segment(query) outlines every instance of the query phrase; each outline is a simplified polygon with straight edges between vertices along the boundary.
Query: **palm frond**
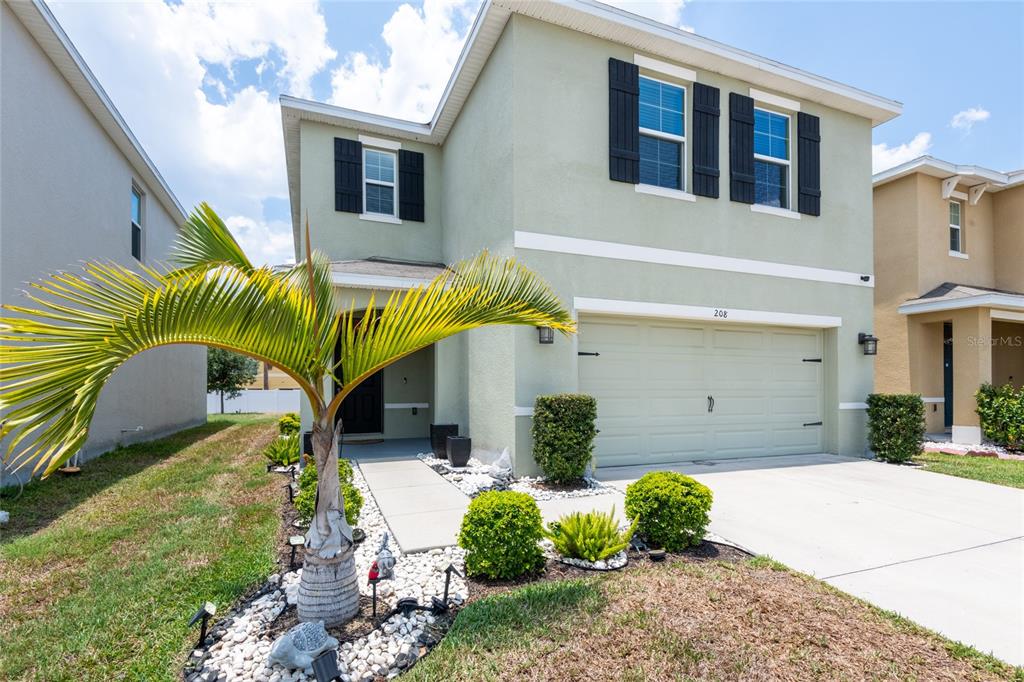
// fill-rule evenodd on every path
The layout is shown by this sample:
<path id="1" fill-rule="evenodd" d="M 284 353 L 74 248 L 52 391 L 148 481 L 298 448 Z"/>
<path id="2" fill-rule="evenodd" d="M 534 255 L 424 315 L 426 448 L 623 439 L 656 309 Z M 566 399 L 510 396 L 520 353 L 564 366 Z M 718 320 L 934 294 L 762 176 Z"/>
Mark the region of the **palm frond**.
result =
<path id="1" fill-rule="evenodd" d="M 0 389 L 0 406 L 6 420 L 0 435 L 13 435 L 7 454 L 16 467 L 35 460 L 34 472 L 42 468 L 47 476 L 75 453 L 85 441 L 100 391 L 113 372 L 131 357 L 153 348 L 174 344 L 198 344 L 224 348 L 269 362 L 289 374 L 303 387 L 315 407 L 320 404 L 318 386 L 326 368 L 332 363 L 337 321 L 317 328 L 309 297 L 292 281 L 262 267 L 247 273 L 227 265 L 204 271 L 164 273 L 152 269 L 139 273 L 116 264 L 89 263 L 82 274 L 61 273 L 35 285 L 29 297 L 36 307 L 4 306 L 19 316 L 0 317 L 0 371 L 5 379 Z"/>
<path id="2" fill-rule="evenodd" d="M 225 224 L 209 205 L 203 202 L 191 212 L 183 226 L 178 239 L 171 253 L 172 260 L 184 269 L 206 269 L 227 265 L 248 273 L 253 271 L 254 267 L 233 237 Z"/>

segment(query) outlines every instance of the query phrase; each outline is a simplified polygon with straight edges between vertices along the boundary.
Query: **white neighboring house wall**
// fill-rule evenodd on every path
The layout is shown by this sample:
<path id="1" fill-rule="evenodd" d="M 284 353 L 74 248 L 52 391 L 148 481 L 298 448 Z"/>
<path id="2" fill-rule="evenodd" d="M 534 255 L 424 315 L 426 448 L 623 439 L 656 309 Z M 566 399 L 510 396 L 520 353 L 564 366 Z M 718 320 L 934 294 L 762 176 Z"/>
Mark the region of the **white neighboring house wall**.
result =
<path id="1" fill-rule="evenodd" d="M 181 207 L 46 8 L 37 2 L 22 2 L 12 6 L 0 0 L 0 208 L 0 303 L 31 305 L 23 293 L 29 283 L 54 272 L 74 269 L 82 260 L 109 259 L 130 267 L 137 264 L 131 253 L 131 203 L 133 186 L 142 193 L 142 261 L 151 265 L 166 258 L 184 217 Z M 205 421 L 206 348 L 178 346 L 153 350 L 136 357 L 117 370 L 102 393 L 80 461 L 84 461 L 121 444 L 151 439 Z M 3 484 L 14 483 L 14 475 L 7 471 Z"/>
<path id="2" fill-rule="evenodd" d="M 239 397 L 233 398 L 224 397 L 224 413 L 276 413 L 299 412 L 302 391 L 298 389 L 272 389 L 268 390 L 246 389 L 241 391 Z M 207 413 L 212 415 L 221 413 L 220 395 L 217 391 L 207 395 Z"/>

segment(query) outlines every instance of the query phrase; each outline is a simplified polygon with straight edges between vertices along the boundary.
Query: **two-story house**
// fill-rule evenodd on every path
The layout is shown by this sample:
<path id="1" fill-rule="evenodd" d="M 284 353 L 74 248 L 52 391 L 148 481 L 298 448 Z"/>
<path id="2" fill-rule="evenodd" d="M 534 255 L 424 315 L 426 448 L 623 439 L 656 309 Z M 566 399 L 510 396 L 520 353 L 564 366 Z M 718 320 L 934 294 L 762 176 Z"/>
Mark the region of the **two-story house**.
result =
<path id="1" fill-rule="evenodd" d="M 88 260 L 100 260 L 135 267 L 165 260 L 185 218 L 182 207 L 99 83 L 42 0 L 0 1 L 0 177 L 0 304 L 33 306 L 23 295 L 29 284 Z M 125 443 L 153 438 L 206 420 L 206 349 L 181 346 L 147 351 L 119 368 L 101 394 L 80 461 Z M 2 482 L 14 482 L 9 471 Z"/>
<path id="2" fill-rule="evenodd" d="M 332 257 L 338 296 L 359 306 L 430 279 L 448 265 L 483 249 L 519 260 L 543 275 L 579 319 L 578 336 L 554 339 L 544 330 L 499 327 L 468 332 L 410 356 L 358 390 L 346 408 L 345 431 L 386 438 L 426 437 L 429 423 L 457 422 L 481 454 L 510 448 L 517 473 L 533 471 L 530 436 L 532 405 L 537 394 L 579 390 L 597 396 L 599 419 L 597 466 L 822 452 L 862 455 L 865 451 L 864 397 L 872 390 L 873 358 L 865 355 L 860 335 L 872 332 L 871 128 L 898 115 L 899 103 L 590 0 L 524 3 L 493 0 L 484 3 L 436 112 L 429 122 L 412 122 L 289 97 L 280 98 L 297 258 L 305 252 L 303 225 L 308 212 L 312 245 Z"/>
<path id="3" fill-rule="evenodd" d="M 927 430 L 931 433 L 949 432 L 954 443 L 980 444 L 981 434 L 974 395 L 981 383 L 1024 385 L 1024 171 L 1002 173 L 975 166 L 957 165 L 925 156 L 874 175 L 875 276 L 875 325 L 880 342 L 876 365 L 876 390 L 884 392 L 912 392 L 921 394 L 926 402 Z"/>

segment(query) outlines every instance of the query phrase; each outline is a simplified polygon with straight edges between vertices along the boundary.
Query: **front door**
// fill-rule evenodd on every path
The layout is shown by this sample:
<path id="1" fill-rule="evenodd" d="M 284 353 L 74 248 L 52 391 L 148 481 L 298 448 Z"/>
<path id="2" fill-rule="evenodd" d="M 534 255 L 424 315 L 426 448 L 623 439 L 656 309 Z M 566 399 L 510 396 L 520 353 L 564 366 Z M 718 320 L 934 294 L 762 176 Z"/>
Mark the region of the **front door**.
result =
<path id="1" fill-rule="evenodd" d="M 951 428 L 953 424 L 953 353 L 952 324 L 947 322 L 943 327 L 943 363 L 944 397 L 944 424 L 946 428 Z"/>
<path id="2" fill-rule="evenodd" d="M 362 382 L 343 401 L 339 414 L 345 434 L 375 434 L 383 432 L 383 370 L 377 372 Z"/>

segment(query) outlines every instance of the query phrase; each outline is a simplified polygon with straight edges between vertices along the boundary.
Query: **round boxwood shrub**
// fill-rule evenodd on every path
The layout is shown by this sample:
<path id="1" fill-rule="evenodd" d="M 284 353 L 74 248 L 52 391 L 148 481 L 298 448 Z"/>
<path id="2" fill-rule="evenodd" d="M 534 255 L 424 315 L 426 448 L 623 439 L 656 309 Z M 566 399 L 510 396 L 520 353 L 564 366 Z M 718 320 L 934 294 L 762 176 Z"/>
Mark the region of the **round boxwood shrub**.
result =
<path id="1" fill-rule="evenodd" d="M 998 386 L 986 383 L 976 392 L 977 412 L 980 418 L 981 427 L 986 438 L 996 444 L 1014 450 L 1024 450 L 1024 387 L 1016 388 L 1010 383 Z"/>
<path id="2" fill-rule="evenodd" d="M 905 463 L 921 452 L 925 433 L 925 412 L 923 400 L 919 394 L 869 394 L 867 401 L 867 412 L 870 448 L 879 459 L 892 463 Z"/>
<path id="3" fill-rule="evenodd" d="M 510 579 L 541 568 L 545 561 L 538 543 L 543 535 L 542 517 L 536 503 L 532 497 L 524 493 L 508 491 L 491 491 L 483 493 L 472 500 L 463 519 L 458 540 L 460 546 L 467 550 L 466 569 L 469 574 L 494 579 Z"/>
<path id="4" fill-rule="evenodd" d="M 650 472 L 626 488 L 625 507 L 626 515 L 636 526 L 636 532 L 653 545 L 672 551 L 678 551 L 702 542 L 709 519 L 709 512 L 712 505 L 712 491 L 692 478 L 676 472 Z"/>
<path id="5" fill-rule="evenodd" d="M 596 400 L 592 396 L 583 394 L 557 394 L 536 397 L 532 426 L 533 455 L 536 462 L 548 479 L 557 483 L 568 483 L 581 478 L 591 460 L 596 432 Z"/>

